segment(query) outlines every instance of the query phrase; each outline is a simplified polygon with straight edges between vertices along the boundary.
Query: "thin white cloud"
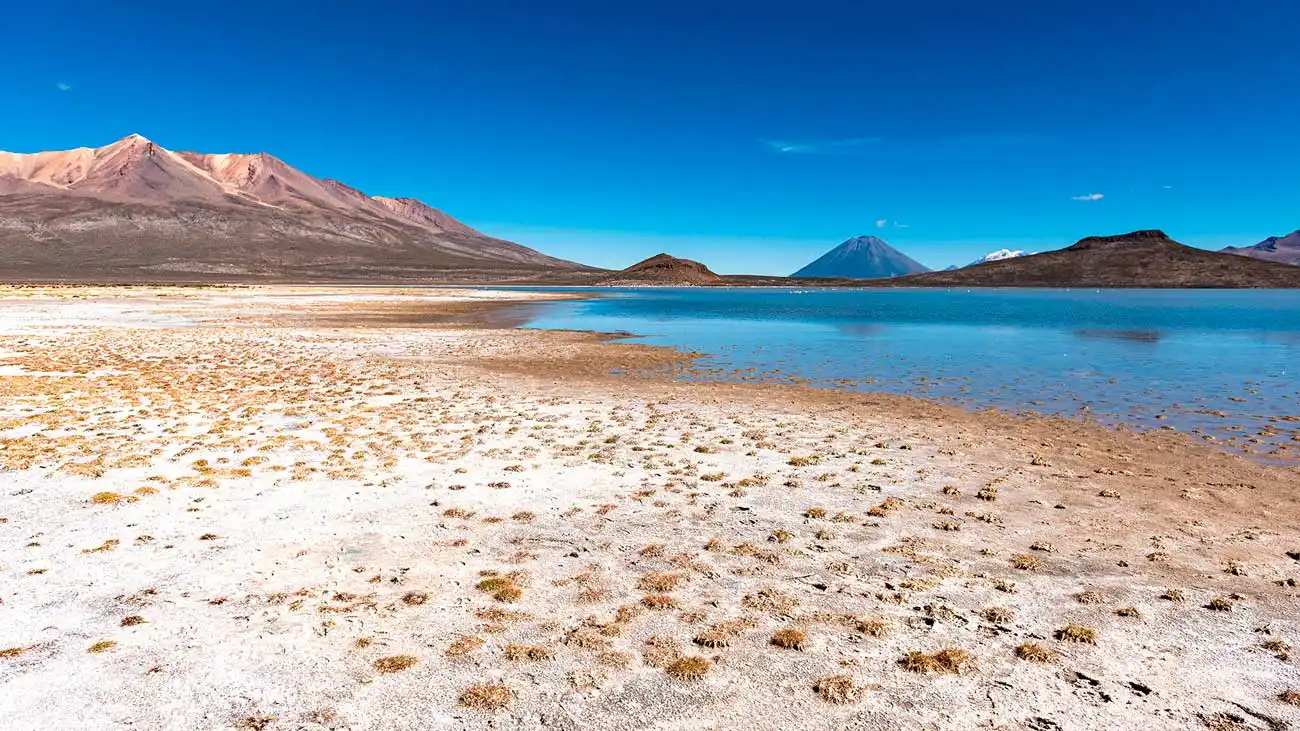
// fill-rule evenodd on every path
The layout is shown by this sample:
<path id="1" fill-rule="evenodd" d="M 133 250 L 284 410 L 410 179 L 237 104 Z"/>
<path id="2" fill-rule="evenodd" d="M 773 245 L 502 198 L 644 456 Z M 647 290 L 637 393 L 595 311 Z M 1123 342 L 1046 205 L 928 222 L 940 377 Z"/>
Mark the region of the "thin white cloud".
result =
<path id="1" fill-rule="evenodd" d="M 64 82 L 56 82 L 56 87 L 59 91 L 63 92 L 67 92 L 73 89 L 72 85 Z"/>
<path id="2" fill-rule="evenodd" d="M 857 149 L 878 143 L 882 139 L 870 137 L 820 141 L 794 141 L 762 140 L 772 151 L 782 154 L 848 154 Z"/>
<path id="3" fill-rule="evenodd" d="M 888 223 L 887 219 L 878 219 L 875 223 L 876 228 L 884 228 Z"/>
<path id="4" fill-rule="evenodd" d="M 908 228 L 911 224 L 900 223 L 902 222 L 895 221 L 893 225 L 896 228 L 903 229 Z"/>
<path id="5" fill-rule="evenodd" d="M 1083 195 L 1073 196 L 1072 195 L 1071 200 L 1078 201 L 1097 201 L 1104 198 L 1104 194 L 1098 193 L 1091 193 Z"/>

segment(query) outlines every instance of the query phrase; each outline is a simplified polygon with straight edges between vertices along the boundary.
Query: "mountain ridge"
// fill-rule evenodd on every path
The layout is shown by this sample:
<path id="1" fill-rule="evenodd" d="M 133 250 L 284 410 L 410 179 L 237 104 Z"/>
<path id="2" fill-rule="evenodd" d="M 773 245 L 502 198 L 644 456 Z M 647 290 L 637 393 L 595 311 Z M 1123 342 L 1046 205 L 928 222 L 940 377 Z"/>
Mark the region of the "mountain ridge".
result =
<path id="1" fill-rule="evenodd" d="M 1178 243 L 1159 230 L 1141 230 L 1112 236 L 1090 236 L 1062 249 L 984 263 L 960 269 L 884 280 L 878 286 L 974 287 L 1211 288 L 1300 288 L 1300 268 L 1282 264 L 1198 249 Z"/>
<path id="2" fill-rule="evenodd" d="M 414 198 L 372 196 L 337 180 L 310 176 L 268 153 L 205 153 L 169 150 L 135 133 L 103 147 L 29 153 L 0 152 L 0 266 L 10 277 L 78 279 L 90 274 L 119 278 L 183 278 L 181 272 L 206 280 L 215 271 L 254 279 L 272 277 L 337 279 L 478 277 L 487 272 L 592 271 L 589 267 L 548 256 L 518 244 L 491 237 Z"/>
<path id="3" fill-rule="evenodd" d="M 1281 236 L 1271 236 L 1252 246 L 1240 247 L 1226 247 L 1220 252 L 1292 265 L 1300 265 L 1300 229 L 1291 233 Z"/>

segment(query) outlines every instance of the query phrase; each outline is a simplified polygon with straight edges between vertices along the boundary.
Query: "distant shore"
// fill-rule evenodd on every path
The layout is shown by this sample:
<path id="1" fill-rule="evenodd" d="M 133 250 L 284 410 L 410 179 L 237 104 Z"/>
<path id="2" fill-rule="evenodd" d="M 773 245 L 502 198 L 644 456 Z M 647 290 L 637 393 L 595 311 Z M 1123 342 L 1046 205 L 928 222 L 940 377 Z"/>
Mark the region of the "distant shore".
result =
<path id="1" fill-rule="evenodd" d="M 1111 431 L 1073 421 L 969 412 L 912 398 L 782 386 L 689 382 L 692 354 L 579 332 L 539 332 L 492 320 L 520 305 L 587 294 L 359 287 L 0 288 L 0 716 L 14 729 L 687 728 L 706 720 L 716 729 L 976 728 L 1182 729 L 1237 722 L 1262 729 L 1300 721 L 1290 693 L 1300 692 L 1300 470 L 1262 466 L 1170 434 Z"/>

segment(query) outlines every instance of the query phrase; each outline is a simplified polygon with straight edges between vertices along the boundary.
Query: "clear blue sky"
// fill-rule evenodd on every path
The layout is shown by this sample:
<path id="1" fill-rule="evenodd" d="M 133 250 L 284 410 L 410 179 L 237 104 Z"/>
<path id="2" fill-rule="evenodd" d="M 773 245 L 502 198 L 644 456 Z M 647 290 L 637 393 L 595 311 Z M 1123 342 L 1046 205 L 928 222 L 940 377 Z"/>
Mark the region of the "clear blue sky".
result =
<path id="1" fill-rule="evenodd" d="M 372 194 L 416 196 L 486 231 L 587 263 L 620 267 L 664 249 L 730 272 L 789 273 L 848 236 L 873 232 L 932 267 L 966 262 L 994 248 L 1055 248 L 1087 235 L 1159 226 L 1186 243 L 1211 247 L 1247 243 L 1300 228 L 1300 3 L 1289 0 L 1097 0 L 841 2 L 539 0 L 438 2 L 226 1 L 220 2 L 47 0 L 5 3 L 0 15 L 6 41 L 0 45 L 0 149 L 20 151 L 102 145 L 135 131 L 171 149 L 269 152 L 310 173 L 340 179 Z"/>

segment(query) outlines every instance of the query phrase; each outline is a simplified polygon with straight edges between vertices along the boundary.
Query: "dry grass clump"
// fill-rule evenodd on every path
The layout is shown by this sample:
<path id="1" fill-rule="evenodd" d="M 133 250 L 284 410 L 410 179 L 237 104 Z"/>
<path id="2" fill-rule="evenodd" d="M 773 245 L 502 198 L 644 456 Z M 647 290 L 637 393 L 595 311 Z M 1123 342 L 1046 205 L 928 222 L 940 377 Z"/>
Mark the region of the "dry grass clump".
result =
<path id="1" fill-rule="evenodd" d="M 126 627 L 135 626 L 146 623 L 146 621 L 142 616 L 136 615 L 132 615 L 123 618 L 120 623 L 120 626 Z"/>
<path id="2" fill-rule="evenodd" d="M 1165 590 L 1160 596 L 1161 599 L 1177 602 L 1185 601 L 1185 594 L 1180 590 L 1175 588 L 1171 588 Z"/>
<path id="3" fill-rule="evenodd" d="M 754 610 L 778 613 L 786 613 L 792 610 L 798 603 L 798 598 L 785 594 L 774 588 L 763 588 L 753 594 L 745 595 L 742 599 L 742 606 Z"/>
<path id="4" fill-rule="evenodd" d="M 1277 697 L 1280 702 L 1290 705 L 1300 707 L 1300 690 L 1292 689 L 1288 689 L 1288 690 L 1281 692 Z"/>
<path id="5" fill-rule="evenodd" d="M 1074 598 L 1081 604 L 1100 604 L 1107 602 L 1107 597 L 1099 592 L 1090 590 L 1077 593 Z"/>
<path id="6" fill-rule="evenodd" d="M 693 637 L 693 643 L 709 648 L 724 648 L 730 646 L 731 642 L 747 630 L 752 628 L 756 625 L 752 620 L 745 618 L 738 618 L 721 621 Z"/>
<path id="7" fill-rule="evenodd" d="M 679 573 L 669 572 L 652 572 L 641 577 L 637 584 L 637 590 L 655 593 L 661 593 L 673 590 L 686 580 L 685 576 Z"/>
<path id="8" fill-rule="evenodd" d="M 647 594 L 641 598 L 641 604 L 648 609 L 659 611 L 673 609 L 678 606 L 676 601 L 673 597 L 663 594 Z"/>
<path id="9" fill-rule="evenodd" d="M 858 621 L 855 628 L 860 632 L 869 636 L 877 638 L 883 638 L 888 636 L 892 630 L 890 623 L 886 619 L 880 618 L 869 618 Z"/>
<path id="10" fill-rule="evenodd" d="M 978 499 L 990 502 L 996 501 L 998 494 L 998 487 L 991 485 L 987 485 L 980 488 L 976 495 Z"/>
<path id="11" fill-rule="evenodd" d="M 102 491 L 94 494 L 90 499 L 91 503 L 102 505 L 117 504 L 127 499 L 126 497 L 118 493 L 109 491 Z"/>
<path id="12" fill-rule="evenodd" d="M 1130 606 L 1128 607 L 1123 607 L 1116 609 L 1116 615 L 1123 617 L 1134 618 L 1141 618 L 1142 616 L 1141 611 L 1135 607 Z"/>
<path id="13" fill-rule="evenodd" d="M 1056 631 L 1055 636 L 1058 640 L 1077 643 L 1096 644 L 1098 633 L 1095 629 L 1080 625 L 1071 623 Z"/>
<path id="14" fill-rule="evenodd" d="M 597 663 L 603 666 L 621 669 L 626 669 L 630 667 L 634 657 L 629 653 L 618 651 L 608 651 L 600 654 L 597 658 Z"/>
<path id="15" fill-rule="evenodd" d="M 855 685 L 852 679 L 843 675 L 832 675 L 822 677 L 816 680 L 813 686 L 813 690 L 823 701 L 833 704 L 839 705 L 856 703 L 861 699 L 864 689 Z"/>
<path id="16" fill-rule="evenodd" d="M 1032 662 L 1045 663 L 1053 661 L 1056 656 L 1054 652 L 1035 643 L 1029 642 L 1018 645 L 1015 649 L 1015 654 L 1017 658 Z"/>
<path id="17" fill-rule="evenodd" d="M 920 651 L 911 651 L 900 660 L 900 664 L 906 671 L 921 673 L 939 673 L 954 674 L 959 673 L 973 665 L 973 657 L 965 651 L 957 648 L 945 647 L 930 655 Z"/>
<path id="18" fill-rule="evenodd" d="M 14 647 L 0 650 L 0 660 L 16 659 L 29 650 L 33 648 L 30 647 Z"/>
<path id="19" fill-rule="evenodd" d="M 794 628 L 784 628 L 774 632 L 770 639 L 770 644 L 780 648 L 800 651 L 805 650 L 808 644 L 808 639 L 807 635 L 804 631 Z"/>
<path id="20" fill-rule="evenodd" d="M 1212 611 L 1225 612 L 1229 612 L 1233 610 L 1234 604 L 1228 599 L 1220 597 L 1212 600 L 1204 607 Z"/>
<path id="21" fill-rule="evenodd" d="M 1007 624 L 1014 621 L 1015 617 L 1014 612 L 1009 608 L 995 606 L 986 608 L 981 611 L 980 615 L 984 620 L 994 624 Z"/>
<path id="22" fill-rule="evenodd" d="M 811 507 L 804 510 L 803 517 L 810 519 L 822 519 L 826 517 L 827 513 L 826 508 L 816 507 Z"/>
<path id="23" fill-rule="evenodd" d="M 448 657 L 457 658 L 465 657 L 475 652 L 485 644 L 484 640 L 476 636 L 470 636 L 466 635 L 457 639 L 450 644 L 444 652 Z"/>
<path id="24" fill-rule="evenodd" d="M 680 681 L 698 681 L 708 674 L 712 667 L 712 663 L 704 657 L 698 656 L 688 656 L 679 658 L 665 667 L 665 672 L 671 677 Z"/>
<path id="25" fill-rule="evenodd" d="M 646 647 L 642 652 L 643 659 L 648 666 L 658 668 L 664 668 L 681 657 L 681 645 L 676 639 L 661 635 L 655 635 L 648 638 L 645 643 Z"/>
<path id="26" fill-rule="evenodd" d="M 527 523 L 533 521 L 535 517 L 534 513 L 530 511 L 520 511 L 515 513 L 511 517 L 511 519 L 517 522 Z"/>
<path id="27" fill-rule="evenodd" d="M 468 519 L 474 517 L 475 511 L 468 510 L 460 508 L 449 508 L 443 512 L 443 516 L 450 518 Z"/>
<path id="28" fill-rule="evenodd" d="M 810 455 L 808 456 L 796 456 L 792 457 L 787 461 L 787 465 L 795 467 L 800 467 L 816 465 L 820 462 L 820 458 L 815 455 Z"/>
<path id="29" fill-rule="evenodd" d="M 1285 641 L 1278 639 L 1271 639 L 1260 644 L 1261 648 L 1273 654 L 1277 659 L 1285 662 L 1290 660 L 1292 647 Z"/>
<path id="30" fill-rule="evenodd" d="M 1028 554 L 1020 554 L 1013 557 L 1011 562 L 1013 567 L 1020 570 L 1029 571 L 1036 571 L 1041 565 L 1037 558 Z"/>
<path id="31" fill-rule="evenodd" d="M 97 654 L 113 649 L 117 643 L 113 641 L 98 641 L 90 646 L 87 650 L 87 652 Z"/>
<path id="32" fill-rule="evenodd" d="M 88 549 L 83 549 L 80 553 L 87 554 L 92 554 L 108 552 L 114 550 L 120 543 L 120 541 L 116 539 L 107 540 L 99 546 Z"/>
<path id="33" fill-rule="evenodd" d="M 374 661 L 373 665 L 377 672 L 381 674 L 393 674 L 404 671 L 415 665 L 418 659 L 410 655 L 397 655 L 378 659 Z"/>
<path id="34" fill-rule="evenodd" d="M 638 551 L 638 554 L 643 557 L 661 557 L 665 554 L 666 546 L 660 543 L 653 543 L 645 546 Z"/>
<path id="35" fill-rule="evenodd" d="M 513 702 L 513 694 L 506 685 L 489 683 L 472 685 L 460 694 L 457 701 L 460 705 L 477 711 L 494 712 L 509 707 Z"/>
<path id="36" fill-rule="evenodd" d="M 416 606 L 425 604 L 428 600 L 428 594 L 416 591 L 411 591 L 403 595 L 401 600 L 405 605 Z"/>
<path id="37" fill-rule="evenodd" d="M 522 590 L 516 582 L 509 574 L 504 576 L 491 576 L 480 581 L 476 586 L 478 590 L 492 596 L 495 600 L 505 603 L 512 603 L 522 597 Z"/>
<path id="38" fill-rule="evenodd" d="M 505 656 L 508 660 L 517 661 L 544 661 L 553 659 L 553 653 L 551 649 L 542 645 L 533 645 L 518 643 L 509 643 L 505 648 Z"/>

